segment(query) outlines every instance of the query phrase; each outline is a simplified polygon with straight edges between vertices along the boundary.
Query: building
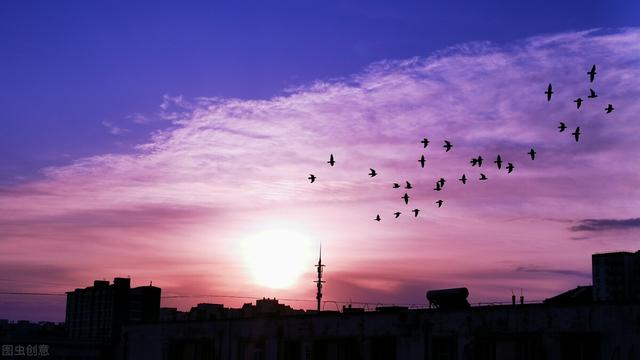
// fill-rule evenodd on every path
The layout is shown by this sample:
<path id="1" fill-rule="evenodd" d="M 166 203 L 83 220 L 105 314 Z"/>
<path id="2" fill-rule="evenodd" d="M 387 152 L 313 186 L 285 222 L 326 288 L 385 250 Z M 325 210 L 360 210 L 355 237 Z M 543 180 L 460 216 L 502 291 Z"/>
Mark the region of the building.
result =
<path id="1" fill-rule="evenodd" d="M 640 250 L 634 253 L 628 252 L 617 252 L 597 254 L 592 255 L 593 299 L 598 302 L 621 302 L 640 301 Z"/>
<path id="2" fill-rule="evenodd" d="M 115 278 L 113 284 L 103 280 L 96 280 L 92 286 L 67 292 L 67 298 L 65 322 L 67 332 L 70 337 L 90 339 L 107 342 L 112 339 L 117 339 L 123 326 L 130 324 L 158 322 L 159 318 L 161 288 L 150 286 L 130 288 L 130 278 Z"/>

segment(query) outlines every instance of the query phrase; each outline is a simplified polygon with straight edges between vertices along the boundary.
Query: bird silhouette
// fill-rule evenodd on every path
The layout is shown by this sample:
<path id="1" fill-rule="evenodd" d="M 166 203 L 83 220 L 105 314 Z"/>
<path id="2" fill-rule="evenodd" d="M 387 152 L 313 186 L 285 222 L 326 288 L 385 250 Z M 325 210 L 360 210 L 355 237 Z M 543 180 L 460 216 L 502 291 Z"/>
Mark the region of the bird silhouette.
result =
<path id="1" fill-rule="evenodd" d="M 326 162 L 330 164 L 330 166 L 334 166 L 335 163 L 333 154 L 331 154 L 330 157 L 329 161 Z"/>
<path id="2" fill-rule="evenodd" d="M 515 166 L 511 163 L 508 163 L 507 167 L 505 168 L 509 171 L 507 172 L 510 173 L 513 171 L 514 167 Z"/>
<path id="3" fill-rule="evenodd" d="M 438 181 L 438 182 L 442 188 L 443 187 L 444 187 L 446 180 L 444 178 L 440 178 Z"/>
<path id="4" fill-rule="evenodd" d="M 414 209 L 412 210 L 414 213 L 414 217 L 417 217 L 420 210 L 418 209 Z"/>
<path id="5" fill-rule="evenodd" d="M 608 104 L 607 108 L 605 108 L 607 114 L 613 112 L 611 111 L 615 110 L 613 106 L 611 105 L 613 104 Z"/>
<path id="6" fill-rule="evenodd" d="M 436 187 L 432 190 L 437 191 L 441 191 L 442 189 L 440 182 L 438 182 L 440 181 L 436 182 Z"/>
<path id="7" fill-rule="evenodd" d="M 422 155 L 420 159 L 418 161 L 421 165 L 422 168 L 424 168 L 425 164 L 425 160 L 426 162 L 424 155 Z"/>
<path id="8" fill-rule="evenodd" d="M 377 173 L 374 169 L 370 168 L 370 172 L 369 175 L 370 177 L 374 177 L 378 174 Z"/>
<path id="9" fill-rule="evenodd" d="M 426 138 L 422 138 L 424 139 L 420 142 L 423 144 L 423 148 L 427 148 L 428 144 L 429 144 L 429 140 Z"/>
<path id="10" fill-rule="evenodd" d="M 450 151 L 453 146 L 450 142 L 451 141 L 445 140 L 444 139 L 444 143 L 443 148 L 445 148 L 445 152 L 446 152 Z"/>
<path id="11" fill-rule="evenodd" d="M 576 103 L 577 107 L 578 110 L 580 108 L 583 101 L 583 99 L 582 98 L 578 98 L 573 101 Z"/>
<path id="12" fill-rule="evenodd" d="M 406 181 L 405 189 L 412 189 L 412 186 L 410 182 Z"/>
<path id="13" fill-rule="evenodd" d="M 465 174 L 463 174 L 461 178 L 458 180 L 460 181 L 464 184 L 466 184 L 467 179 Z"/>
<path id="14" fill-rule="evenodd" d="M 547 91 L 545 91 L 545 93 L 547 96 L 547 100 L 550 101 L 553 93 L 552 88 L 552 86 L 550 82 L 547 89 Z"/>
<path id="15" fill-rule="evenodd" d="M 408 194 L 406 193 L 400 198 L 404 199 L 405 204 L 408 204 L 409 198 L 410 198 Z"/>
<path id="16" fill-rule="evenodd" d="M 497 155 L 497 157 L 495 161 L 493 162 L 497 164 L 498 169 L 501 169 L 502 161 L 502 160 L 500 155 Z"/>
<path id="17" fill-rule="evenodd" d="M 400 188 L 400 185 L 397 183 L 393 183 L 393 188 Z"/>
<path id="18" fill-rule="evenodd" d="M 574 136 L 576 142 L 580 141 L 579 140 L 580 132 L 580 127 L 577 127 L 575 131 L 571 134 Z"/>
<path id="19" fill-rule="evenodd" d="M 397 218 L 400 216 L 401 212 L 395 212 L 394 214 L 396 219 Z"/>
<path id="20" fill-rule="evenodd" d="M 588 98 L 594 98 L 598 97 L 598 96 L 593 89 L 590 89 L 590 96 L 589 94 Z"/>
<path id="21" fill-rule="evenodd" d="M 560 122 L 560 125 L 558 126 L 559 132 L 564 132 L 567 127 L 564 122 Z"/>
<path id="22" fill-rule="evenodd" d="M 488 179 L 485 174 L 481 173 L 480 176 L 479 180 L 483 181 Z"/>
<path id="23" fill-rule="evenodd" d="M 482 166 L 482 162 L 483 160 L 482 156 L 478 156 L 477 158 L 472 158 L 470 162 L 472 166 L 476 166 L 480 167 Z"/>
<path id="24" fill-rule="evenodd" d="M 590 82 L 593 82 L 596 74 L 596 65 L 594 64 L 589 72 L 586 73 L 590 76 Z"/>
<path id="25" fill-rule="evenodd" d="M 316 176 L 312 174 L 309 174 L 311 175 L 307 178 L 310 180 L 310 183 L 314 183 L 315 179 L 316 181 Z"/>
<path id="26" fill-rule="evenodd" d="M 381 222 L 381 218 L 379 214 L 377 214 L 375 218 L 374 219 L 374 220 L 379 222 L 380 220 Z"/>
<path id="27" fill-rule="evenodd" d="M 439 209 L 443 204 L 445 202 L 442 200 L 438 200 L 434 203 L 438 204 Z"/>
<path id="28" fill-rule="evenodd" d="M 535 160 L 536 152 L 532 147 L 529 152 L 526 154 L 529 154 L 531 158 L 531 160 Z"/>

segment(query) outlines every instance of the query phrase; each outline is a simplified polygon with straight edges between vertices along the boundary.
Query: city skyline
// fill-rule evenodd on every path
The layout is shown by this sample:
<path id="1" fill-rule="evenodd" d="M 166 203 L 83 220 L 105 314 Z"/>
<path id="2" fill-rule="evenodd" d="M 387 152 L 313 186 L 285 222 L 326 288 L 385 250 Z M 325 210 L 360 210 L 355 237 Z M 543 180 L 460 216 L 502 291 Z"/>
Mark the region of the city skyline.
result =
<path id="1" fill-rule="evenodd" d="M 44 101 L 45 115 L 25 109 L 23 123 L 15 101 L 3 115 L 11 126 L 2 136 L 7 162 L 0 180 L 0 285 L 1 291 L 63 293 L 95 279 L 131 275 L 133 285 L 157 284 L 165 295 L 219 295 L 305 299 L 312 301 L 292 307 L 314 308 L 317 250 L 322 242 L 324 299 L 400 303 L 424 302 L 427 289 L 468 287 L 472 302 L 510 301 L 511 292 L 523 289 L 526 299 L 540 300 L 591 281 L 590 254 L 618 250 L 637 251 L 640 199 L 636 133 L 640 130 L 636 115 L 640 110 L 640 29 L 632 16 L 601 30 L 598 21 L 584 20 L 576 30 L 556 27 L 550 33 L 526 27 L 511 37 L 498 37 L 498 28 L 472 39 L 453 36 L 426 44 L 422 53 L 409 46 L 350 60 L 336 72 L 322 70 L 321 59 L 309 71 L 269 81 L 241 78 L 206 88 L 197 78 L 197 69 L 183 78 L 138 85 L 165 89 L 159 95 L 145 92 L 144 101 L 126 103 L 119 112 L 92 110 L 86 118 L 68 113 L 69 102 Z M 0 295 L 0 318 L 63 321 L 64 298 Z M 405 206 L 392 183 L 412 182 L 411 202 Z M 164 298 L 161 305 L 185 309 L 195 304 L 192 298 Z M 469 158 L 483 155 L 487 182 L 475 181 L 481 172 L 469 165 Z M 498 154 L 517 166 L 511 175 L 494 167 L 493 161 Z M 37 63 L 37 56 L 5 44 L 6 48 Z M 431 189 L 441 176 L 448 180 L 441 195 Z M 136 63 L 134 51 L 119 56 L 125 66 Z M 103 106 L 118 107 L 115 87 Z M 103 51 L 110 42 L 102 39 L 86 46 Z M 599 72 L 592 84 L 586 73 L 596 63 Z M 267 69 L 285 50 L 275 50 L 265 65 Z M 582 129 L 580 143 L 568 135 L 578 126 Z M 4 99 L 29 101 L 3 89 Z M 561 120 L 571 125 L 563 135 L 555 128 Z M 441 146 L 446 139 L 455 146 L 446 155 Z M 548 102 L 544 92 L 552 82 L 554 97 Z M 472 179 L 464 186 L 456 180 L 464 173 Z M 232 51 L 222 51 L 225 62 L 233 62 Z M 235 306 L 246 299 L 224 300 L 225 305 Z M 579 96 L 586 100 L 578 110 L 573 100 Z M 596 89 L 599 98 L 587 99 L 590 88 Z M 253 65 L 232 65 L 233 73 Z M 330 154 L 335 155 L 336 166 L 326 164 Z M 440 209 L 433 203 L 442 197 L 447 199 Z M 432 141 L 426 149 L 419 141 L 426 137 Z M 74 144 L 70 150 L 58 145 L 67 141 Z M 377 177 L 368 177 L 369 168 L 376 168 Z M 170 56 L 181 67 L 190 63 Z M 312 185 L 307 178 L 311 172 L 318 178 Z M 609 103 L 616 107 L 611 114 L 604 112 Z M 422 154 L 427 160 L 423 169 L 418 162 Z M 526 152 L 536 148 L 535 162 Z M 288 72 L 277 65 L 278 77 Z M 378 33 L 362 37 L 372 42 Z M 405 214 L 393 220 L 393 211 Z M 420 216 L 409 213 L 419 206 Z M 185 41 L 185 49 L 198 47 Z M 88 65 L 84 71 L 101 71 Z M 78 35 L 78 26 L 67 29 Z"/>

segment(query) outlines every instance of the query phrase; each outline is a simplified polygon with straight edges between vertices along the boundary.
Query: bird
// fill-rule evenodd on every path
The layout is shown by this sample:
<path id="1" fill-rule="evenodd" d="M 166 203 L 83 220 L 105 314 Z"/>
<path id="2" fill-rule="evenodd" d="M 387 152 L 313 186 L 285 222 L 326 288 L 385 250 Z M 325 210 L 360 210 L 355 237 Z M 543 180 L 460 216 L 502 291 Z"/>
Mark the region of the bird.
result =
<path id="1" fill-rule="evenodd" d="M 395 212 L 394 214 L 396 219 L 397 218 L 400 216 L 401 212 Z"/>
<path id="2" fill-rule="evenodd" d="M 508 163 L 507 167 L 505 168 L 509 171 L 507 172 L 510 173 L 513 171 L 514 167 L 515 166 L 511 163 Z"/>
<path id="3" fill-rule="evenodd" d="M 412 210 L 414 213 L 414 217 L 417 217 L 420 210 L 418 209 L 414 209 Z"/>
<path id="4" fill-rule="evenodd" d="M 531 158 L 531 160 L 535 160 L 536 152 L 532 147 L 529 152 L 526 154 L 529 154 Z"/>
<path id="5" fill-rule="evenodd" d="M 588 98 L 594 98 L 598 97 L 598 96 L 593 89 L 590 89 L 590 96 L 589 94 Z"/>
<path id="6" fill-rule="evenodd" d="M 547 91 L 545 91 L 545 93 L 547 96 L 547 100 L 550 101 L 553 93 L 552 88 L 552 86 L 550 82 L 547 89 Z"/>
<path id="7" fill-rule="evenodd" d="M 480 167 L 482 166 L 482 162 L 483 160 L 482 156 L 478 156 L 477 158 L 472 158 L 471 161 L 470 160 L 472 166 L 478 165 L 476 166 Z"/>
<path id="8" fill-rule="evenodd" d="M 574 136 L 576 142 L 580 141 L 579 140 L 580 132 L 580 127 L 577 127 L 575 131 L 571 134 Z"/>
<path id="9" fill-rule="evenodd" d="M 444 188 L 444 185 L 446 181 L 444 178 L 440 178 L 438 181 L 438 182 L 442 188 L 443 186 Z"/>
<path id="10" fill-rule="evenodd" d="M 422 168 L 424 168 L 425 162 L 426 161 L 424 155 L 422 155 L 420 159 L 418 161 L 421 165 Z"/>
<path id="11" fill-rule="evenodd" d="M 377 173 L 374 169 L 370 168 L 370 172 L 369 175 L 370 177 L 374 177 L 378 174 Z"/>
<path id="12" fill-rule="evenodd" d="M 410 198 L 408 194 L 406 193 L 400 198 L 404 199 L 406 205 L 407 203 L 408 205 L 409 198 Z"/>
<path id="13" fill-rule="evenodd" d="M 464 184 L 466 184 L 467 179 L 465 174 L 463 174 L 461 178 L 458 180 L 460 181 Z"/>
<path id="14" fill-rule="evenodd" d="M 479 180 L 482 180 L 483 181 L 488 179 L 485 174 L 481 173 L 480 176 Z"/>
<path id="15" fill-rule="evenodd" d="M 446 152 L 450 151 L 453 146 L 450 142 L 451 141 L 445 140 L 444 139 L 444 143 L 443 148 L 447 149 L 444 151 Z"/>
<path id="16" fill-rule="evenodd" d="M 315 181 L 316 177 L 315 175 L 311 174 L 310 175 L 308 178 L 310 181 L 310 183 L 313 183 Z"/>
<path id="17" fill-rule="evenodd" d="M 412 189 L 412 186 L 410 182 L 406 181 L 406 184 L 405 189 Z"/>
<path id="18" fill-rule="evenodd" d="M 578 110 L 580 108 L 583 101 L 583 99 L 582 98 L 578 98 L 573 101 L 576 103 L 577 107 Z"/>
<path id="19" fill-rule="evenodd" d="M 381 220 L 381 218 L 379 214 L 378 213 L 374 219 L 376 221 L 380 222 Z"/>
<path id="20" fill-rule="evenodd" d="M 335 162 L 333 154 L 330 155 L 330 160 L 326 162 L 330 164 L 330 166 L 334 166 Z"/>
<path id="21" fill-rule="evenodd" d="M 423 148 L 427 148 L 428 144 L 429 144 L 429 140 L 426 138 L 422 138 L 424 139 L 420 142 L 423 144 Z"/>
<path id="22" fill-rule="evenodd" d="M 615 110 L 613 106 L 611 105 L 613 104 L 608 104 L 607 108 L 605 108 L 607 114 L 613 112 L 611 111 Z"/>
<path id="23" fill-rule="evenodd" d="M 444 201 L 443 200 L 439 200 L 434 203 L 438 204 L 439 209 L 443 204 Z"/>
<path id="24" fill-rule="evenodd" d="M 586 73 L 590 76 L 590 82 L 593 82 L 596 74 L 596 65 L 594 64 L 589 72 Z"/>
<path id="25" fill-rule="evenodd" d="M 437 191 L 441 191 L 442 189 L 442 188 L 439 181 L 437 182 L 436 183 L 436 187 L 432 190 Z"/>
<path id="26" fill-rule="evenodd" d="M 397 183 L 393 183 L 393 188 L 400 188 L 400 185 Z"/>
<path id="27" fill-rule="evenodd" d="M 560 125 L 558 126 L 559 132 L 561 132 L 565 131 L 566 127 L 567 128 L 564 122 L 560 122 Z"/>
<path id="28" fill-rule="evenodd" d="M 497 164 L 498 169 L 501 169 L 502 161 L 502 160 L 500 155 L 497 155 L 497 157 L 495 161 L 493 162 Z"/>

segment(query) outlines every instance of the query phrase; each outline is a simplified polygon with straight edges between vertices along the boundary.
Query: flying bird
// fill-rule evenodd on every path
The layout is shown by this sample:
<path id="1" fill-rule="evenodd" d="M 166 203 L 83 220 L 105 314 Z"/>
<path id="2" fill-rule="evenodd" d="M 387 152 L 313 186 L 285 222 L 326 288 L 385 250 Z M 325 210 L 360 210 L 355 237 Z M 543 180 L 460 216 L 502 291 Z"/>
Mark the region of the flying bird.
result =
<path id="1" fill-rule="evenodd" d="M 412 186 L 410 182 L 406 181 L 406 184 L 405 189 L 412 189 Z"/>
<path id="2" fill-rule="evenodd" d="M 414 209 L 412 210 L 414 213 L 414 217 L 417 217 L 420 210 L 418 209 Z"/>
<path id="3" fill-rule="evenodd" d="M 394 214 L 396 219 L 397 218 L 400 216 L 401 212 L 395 212 Z"/>
<path id="4" fill-rule="evenodd" d="M 497 164 L 498 169 L 501 169 L 502 161 L 502 160 L 500 155 L 497 155 L 497 157 L 495 161 L 493 162 Z"/>
<path id="5" fill-rule="evenodd" d="M 547 100 L 550 101 L 553 93 L 552 88 L 552 86 L 550 82 L 547 89 L 547 91 L 545 91 L 545 93 L 547 96 Z"/>
<path id="6" fill-rule="evenodd" d="M 571 134 L 574 136 L 576 142 L 580 141 L 579 140 L 580 132 L 580 127 L 577 127 L 575 131 Z"/>
<path id="7" fill-rule="evenodd" d="M 440 178 L 438 181 L 438 185 L 439 183 L 441 187 L 444 187 L 446 180 L 444 178 Z"/>
<path id="8" fill-rule="evenodd" d="M 573 101 L 576 103 L 577 107 L 578 110 L 580 108 L 583 101 L 583 99 L 582 98 L 578 98 Z"/>
<path id="9" fill-rule="evenodd" d="M 482 162 L 483 160 L 482 156 L 478 156 L 477 158 L 472 158 L 470 162 L 472 166 L 476 166 L 480 167 L 482 166 Z"/>
<path id="10" fill-rule="evenodd" d="M 464 184 L 466 184 L 467 179 L 465 174 L 463 174 L 461 178 L 458 180 L 460 181 Z"/>
<path id="11" fill-rule="evenodd" d="M 400 185 L 397 183 L 393 183 L 393 188 L 400 188 Z"/>
<path id="12" fill-rule="evenodd" d="M 410 198 L 408 194 L 406 193 L 400 198 L 404 199 L 406 205 L 407 203 L 408 205 L 409 198 Z"/>
<path id="13" fill-rule="evenodd" d="M 330 160 L 326 162 L 330 164 L 330 166 L 334 166 L 335 162 L 333 154 L 330 155 Z"/>
<path id="14" fill-rule="evenodd" d="M 483 181 L 488 179 L 485 174 L 481 173 L 480 176 L 479 180 L 482 180 Z"/>
<path id="15" fill-rule="evenodd" d="M 564 122 L 560 122 L 560 125 L 558 126 L 559 132 L 564 132 L 567 127 Z"/>
<path id="16" fill-rule="evenodd" d="M 439 209 L 443 204 L 443 200 L 439 200 L 434 203 L 438 204 Z"/>
<path id="17" fill-rule="evenodd" d="M 605 108 L 607 114 L 613 112 L 611 111 L 615 110 L 613 106 L 611 105 L 613 104 L 608 104 L 607 108 Z"/>
<path id="18" fill-rule="evenodd" d="M 437 191 L 441 191 L 442 189 L 440 182 L 438 182 L 440 181 L 436 182 L 436 187 L 432 190 Z"/>
<path id="19" fill-rule="evenodd" d="M 453 146 L 450 142 L 451 141 L 445 140 L 444 139 L 444 143 L 443 148 L 447 149 L 444 151 L 446 152 L 450 151 Z"/>
<path id="20" fill-rule="evenodd" d="M 529 154 L 531 158 L 531 160 L 535 160 L 536 152 L 532 147 L 529 152 L 526 154 Z"/>
<path id="21" fill-rule="evenodd" d="M 590 76 L 590 82 L 593 82 L 596 74 L 596 65 L 594 64 L 589 72 L 586 73 Z"/>
<path id="22" fill-rule="evenodd" d="M 426 161 L 424 155 L 422 155 L 420 159 L 418 161 L 421 165 L 422 168 L 424 168 L 425 162 Z"/>
<path id="23" fill-rule="evenodd" d="M 381 222 L 381 218 L 379 214 L 377 214 L 375 218 L 374 219 L 374 220 L 379 222 L 380 220 Z"/>
<path id="24" fill-rule="evenodd" d="M 309 174 L 311 175 L 307 178 L 311 181 L 309 182 L 312 183 L 316 180 L 316 176 L 312 174 Z"/>
<path id="25" fill-rule="evenodd" d="M 510 173 L 513 171 L 514 167 L 515 166 L 511 163 L 508 163 L 507 167 L 505 168 L 509 171 L 507 172 Z"/>
<path id="26" fill-rule="evenodd" d="M 369 175 L 370 177 L 374 177 L 378 174 L 377 173 L 374 169 L 370 168 L 370 172 Z"/>
<path id="27" fill-rule="evenodd" d="M 588 98 L 594 98 L 598 97 L 598 96 L 593 89 L 590 89 L 590 96 L 589 94 Z"/>
<path id="28" fill-rule="evenodd" d="M 427 148 L 428 145 L 430 141 L 426 138 L 422 138 L 424 139 L 420 142 L 423 144 L 423 148 Z"/>

